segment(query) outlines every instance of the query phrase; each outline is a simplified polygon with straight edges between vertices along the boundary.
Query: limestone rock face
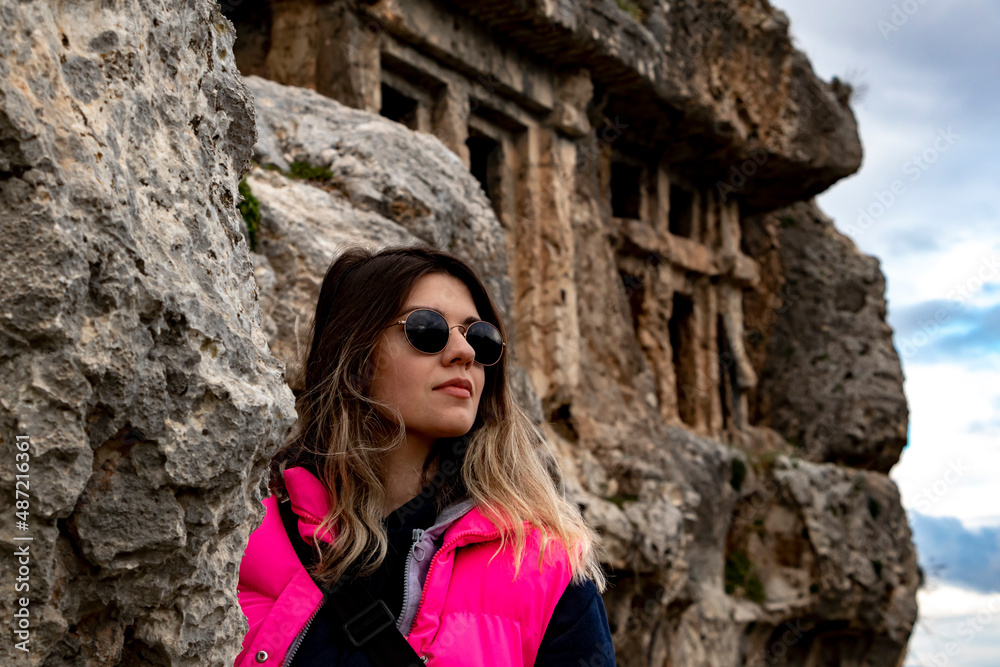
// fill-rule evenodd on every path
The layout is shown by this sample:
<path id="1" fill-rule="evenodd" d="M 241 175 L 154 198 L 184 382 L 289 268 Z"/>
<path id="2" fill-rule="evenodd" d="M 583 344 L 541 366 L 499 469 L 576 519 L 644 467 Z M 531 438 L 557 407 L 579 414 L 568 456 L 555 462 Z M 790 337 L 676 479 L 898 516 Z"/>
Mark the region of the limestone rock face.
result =
<path id="1" fill-rule="evenodd" d="M 2 579 L 13 583 L 20 566 L 12 551 L 27 547 L 29 635 L 24 654 L 9 637 L 0 648 L 2 664 L 63 665 L 229 665 L 235 658 L 246 623 L 235 598 L 238 566 L 250 532 L 260 521 L 263 464 L 291 426 L 295 407 L 280 363 L 268 352 L 251 264 L 236 208 L 238 177 L 248 166 L 255 135 L 252 103 L 232 58 L 233 31 L 214 3 L 27 3 L 0 1 L 0 253 L 0 435 L 3 512 L 10 519 L 16 508 L 27 512 L 24 528 L 5 520 Z M 21 607 L 12 591 L 0 601 L 0 619 L 9 632 Z M 26 467 L 15 469 L 16 443 L 28 442 Z M 28 498 L 15 493 L 15 474 L 26 474 Z"/>
<path id="2" fill-rule="evenodd" d="M 762 423 L 773 427 L 798 449 L 795 455 L 817 461 L 831 461 L 887 473 L 897 461 L 905 443 L 908 412 L 902 389 L 903 371 L 886 322 L 885 282 L 876 259 L 861 254 L 850 240 L 839 233 L 811 201 L 747 220 L 744 241 L 762 268 L 761 286 L 747 294 L 747 323 L 760 383 L 751 402 Z"/>
<path id="3" fill-rule="evenodd" d="M 588 131 L 578 107 L 565 102 L 575 94 L 581 69 L 596 93 L 588 110 L 592 120 L 608 117 L 618 128 L 615 141 L 669 148 L 670 159 L 701 180 L 737 188 L 746 210 L 766 210 L 811 197 L 859 168 L 862 152 L 845 84 L 824 82 L 815 75 L 807 58 L 792 45 L 787 16 L 769 4 L 716 0 L 671 3 L 666 0 L 520 0 L 484 2 L 480 0 L 329 0 L 297 0 L 237 5 L 231 13 L 242 39 L 235 44 L 241 71 L 296 86 L 309 87 L 359 109 L 380 110 L 382 84 L 396 85 L 382 74 L 391 63 L 402 62 L 397 74 L 435 95 L 444 84 L 445 96 L 435 101 L 427 122 L 458 156 L 465 153 L 463 128 L 453 128 L 447 118 L 466 113 L 464 100 L 447 75 L 427 68 L 417 74 L 405 52 L 386 42 L 402 43 L 468 74 L 467 91 L 485 106 L 494 93 L 526 103 L 533 112 L 553 115 L 554 124 L 571 134 Z M 739 173 L 743 162 L 761 155 L 750 179 Z"/>
<path id="4" fill-rule="evenodd" d="M 578 311 L 562 339 L 538 338 L 542 352 L 518 358 L 529 381 L 521 387 L 522 399 L 542 407 L 546 434 L 564 473 L 567 490 L 604 537 L 605 559 L 616 581 L 605 598 L 620 665 L 808 665 L 849 644 L 854 656 L 843 665 L 895 664 L 915 620 L 916 560 L 896 487 L 882 472 L 855 470 L 820 448 L 812 464 L 767 425 L 747 426 L 730 444 L 694 433 L 690 425 L 668 422 L 644 339 L 670 336 L 665 323 L 652 315 L 658 265 L 650 261 L 637 268 L 635 243 L 644 239 L 641 230 L 611 227 L 594 203 L 599 196 L 579 174 L 593 166 L 585 160 L 573 161 L 578 187 L 563 194 L 574 215 L 576 268 L 538 287 L 575 294 Z M 285 165 L 286 172 L 255 167 L 247 181 L 262 208 L 256 264 L 271 346 L 291 367 L 296 361 L 303 327 L 331 254 L 344 242 L 400 243 L 418 238 L 453 249 L 483 271 L 492 284 L 508 320 L 534 322 L 523 313 L 526 302 L 510 291 L 507 268 L 524 260 L 502 250 L 523 245 L 497 219 L 474 179 L 438 140 L 367 112 L 347 108 L 314 92 L 247 77 L 256 101 L 260 140 L 254 154 L 262 164 Z M 757 246 L 770 228 L 764 220 L 743 221 L 749 252 L 761 258 L 757 290 L 747 290 L 748 298 L 768 292 L 773 281 L 807 263 L 815 241 L 782 246 L 782 265 Z M 748 366 L 764 379 L 787 360 L 748 342 Z M 879 320 L 880 288 L 876 283 L 865 292 L 875 311 L 851 312 L 849 325 L 861 330 Z M 647 282 L 643 299 L 632 298 L 622 275 L 637 275 Z M 771 305 L 771 337 L 795 311 Z M 844 247 L 838 262 L 866 266 L 873 262 Z M 844 326 L 827 333 L 829 345 L 846 345 Z M 778 401 L 779 388 L 763 384 L 756 392 Z M 553 235 L 543 226 L 524 233 Z"/>
<path id="5" fill-rule="evenodd" d="M 26 511 L 26 525 L 0 534 L 9 553 L 29 545 L 31 653 L 26 657 L 9 641 L 0 650 L 3 664 L 232 664 L 246 627 L 234 591 L 246 539 L 260 521 L 265 465 L 291 425 L 295 409 L 284 371 L 299 362 L 323 273 L 344 243 L 397 244 L 420 239 L 467 258 L 488 283 L 509 329 L 513 381 L 519 399 L 543 425 L 569 494 L 603 536 L 612 585 L 605 595 L 619 665 L 809 666 L 836 656 L 845 667 L 899 664 L 915 618 L 919 573 L 898 492 L 885 473 L 898 458 L 907 417 L 898 362 L 885 323 L 884 282 L 877 265 L 838 234 L 808 199 L 858 167 L 861 148 L 844 86 L 820 82 L 790 40 L 785 16 L 765 3 L 701 2 L 351 0 L 226 3 L 242 41 L 214 4 L 0 2 L 0 442 L 10 457 L 0 469 L 4 512 Z M 259 226 L 237 215 L 238 185 L 253 155 L 244 190 L 259 203 Z M 29 503 L 16 506 L 15 474 L 30 474 Z M 0 600 L 0 619 L 11 628 L 21 604 Z M 5 581 L 20 575 L 15 558 L 0 561 Z M 25 442 L 29 461 L 13 458 Z"/>
<path id="6" fill-rule="evenodd" d="M 860 166 L 861 148 L 852 112 L 832 87 L 816 77 L 807 58 L 791 45 L 788 17 L 768 3 L 743 3 L 730 0 L 706 0 L 695 2 L 594 0 L 589 2 L 534 0 L 485 4 L 477 0 L 453 0 L 455 5 L 523 47 L 531 49 L 558 68 L 585 65 L 615 98 L 603 111 L 608 115 L 634 118 L 642 110 L 646 120 L 625 130 L 627 135 L 645 143 L 670 143 L 674 160 L 683 161 L 688 173 L 699 173 L 709 180 L 728 182 L 735 167 L 759 150 L 769 157 L 740 191 L 746 207 L 769 208 L 819 193 Z M 375 6 L 384 9 L 388 25 L 419 13 L 403 6 L 410 3 L 383 0 Z"/>
<path id="7" fill-rule="evenodd" d="M 255 101 L 259 141 L 254 150 L 256 161 L 272 169 L 254 168 L 246 180 L 261 205 L 259 241 L 254 260 L 258 277 L 268 276 L 260 291 L 265 325 L 274 354 L 288 366 L 290 378 L 298 369 L 323 276 L 343 244 L 361 243 L 375 246 L 427 242 L 477 260 L 476 266 L 502 313 L 511 313 L 511 283 L 507 273 L 505 234 L 476 180 L 469 175 L 458 158 L 434 137 L 413 132 L 376 115 L 355 110 L 309 90 L 281 85 L 253 75 L 245 79 Z M 540 419 L 537 395 L 527 390 L 523 368 L 515 368 L 514 379 L 522 403 Z M 297 163 L 314 169 L 305 180 L 289 177 L 288 167 Z"/>
<path id="8" fill-rule="evenodd" d="M 328 205 L 341 206 L 326 213 L 326 218 L 313 224 L 339 225 L 343 230 L 372 227 L 372 237 L 384 241 L 402 241 L 398 234 L 402 229 L 435 245 L 459 252 L 479 252 L 486 261 L 480 268 L 501 306 L 510 309 L 510 281 L 505 279 L 505 240 L 496 218 L 477 181 L 465 172 L 463 163 L 432 136 L 412 132 L 381 117 L 344 106 L 331 99 L 305 89 L 288 87 L 252 75 L 245 79 L 257 104 L 257 123 L 260 137 L 254 153 L 261 164 L 281 167 L 299 161 L 328 170 L 313 177 L 331 194 Z M 281 212 L 286 219 L 296 220 L 295 210 Z M 396 231 L 397 237 L 387 236 L 387 228 Z M 306 207 L 313 210 L 318 203 L 310 202 Z M 354 215 L 363 215 L 364 221 L 352 219 Z"/>

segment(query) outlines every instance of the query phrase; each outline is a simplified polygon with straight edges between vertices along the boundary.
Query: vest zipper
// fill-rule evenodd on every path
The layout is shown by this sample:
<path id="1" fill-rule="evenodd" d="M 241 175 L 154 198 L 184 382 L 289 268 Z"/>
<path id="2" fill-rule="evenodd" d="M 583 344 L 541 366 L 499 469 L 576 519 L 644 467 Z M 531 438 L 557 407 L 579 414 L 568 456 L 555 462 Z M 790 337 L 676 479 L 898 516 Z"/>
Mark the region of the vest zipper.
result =
<path id="1" fill-rule="evenodd" d="M 304 626 L 293 642 L 281 664 L 284 667 L 291 665 L 293 659 L 309 628 L 326 601 L 325 594 L 319 605 L 309 618 Z"/>
<path id="2" fill-rule="evenodd" d="M 458 536 L 442 546 L 435 554 L 432 560 L 426 576 L 419 603 L 409 629 L 407 635 L 412 631 L 418 617 L 426 596 L 427 584 L 431 580 L 431 575 L 436 565 L 440 561 L 439 557 L 442 553 L 446 553 L 452 546 L 460 540 L 466 537 L 479 537 L 493 539 L 500 536 L 500 531 L 496 531 L 489 533 L 468 533 Z"/>
<path id="3" fill-rule="evenodd" d="M 417 546 L 425 531 L 425 530 L 416 527 L 412 532 L 412 537 L 413 541 L 411 546 L 410 553 L 411 557 L 407 557 L 406 564 L 404 570 L 404 581 L 403 579 L 404 592 L 402 605 L 399 617 L 396 621 L 397 627 L 405 615 L 407 610 L 409 594 L 409 580 L 412 560 L 423 560 L 425 552 L 421 547 L 421 557 L 416 559 Z"/>

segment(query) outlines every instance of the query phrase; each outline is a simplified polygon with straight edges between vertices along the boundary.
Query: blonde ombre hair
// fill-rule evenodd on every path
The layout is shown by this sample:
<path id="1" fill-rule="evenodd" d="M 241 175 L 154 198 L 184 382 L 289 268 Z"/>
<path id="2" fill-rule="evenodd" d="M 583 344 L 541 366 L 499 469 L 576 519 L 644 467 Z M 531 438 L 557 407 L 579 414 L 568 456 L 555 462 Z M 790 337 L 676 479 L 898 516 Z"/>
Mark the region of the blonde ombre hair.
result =
<path id="1" fill-rule="evenodd" d="M 376 249 L 357 244 L 344 250 L 329 267 L 322 284 L 302 365 L 290 371 L 290 384 L 296 396 L 297 420 L 288 438 L 271 460 L 269 489 L 279 500 L 286 497 L 282 472 L 288 467 L 303 466 L 315 473 L 330 494 L 331 510 L 319 526 L 337 536 L 331 545 L 315 539 L 318 560 L 311 573 L 320 583 L 331 585 L 347 572 L 360 577 L 372 574 L 385 558 L 389 544 L 383 522 L 387 452 L 405 443 L 405 427 L 396 408 L 371 397 L 375 347 L 381 331 L 402 308 L 416 280 L 430 273 L 446 273 L 458 278 L 468 287 L 481 318 L 495 325 L 508 340 L 495 305 L 473 267 L 452 255 L 425 245 Z M 467 496 L 498 528 L 502 536 L 495 557 L 507 544 L 514 544 L 515 576 L 521 569 L 528 533 L 524 521 L 542 530 L 543 536 L 538 565 L 541 569 L 547 541 L 554 538 L 564 544 L 575 583 L 589 577 L 604 592 L 607 583 L 599 561 L 601 549 L 597 534 L 585 522 L 578 507 L 566 499 L 557 482 L 558 471 L 538 427 L 516 402 L 506 381 L 508 353 L 497 364 L 485 367 L 485 382 L 476 419 L 469 432 L 458 438 L 441 438 L 435 443 L 424 467 L 424 484 L 434 486 L 437 508 Z"/>

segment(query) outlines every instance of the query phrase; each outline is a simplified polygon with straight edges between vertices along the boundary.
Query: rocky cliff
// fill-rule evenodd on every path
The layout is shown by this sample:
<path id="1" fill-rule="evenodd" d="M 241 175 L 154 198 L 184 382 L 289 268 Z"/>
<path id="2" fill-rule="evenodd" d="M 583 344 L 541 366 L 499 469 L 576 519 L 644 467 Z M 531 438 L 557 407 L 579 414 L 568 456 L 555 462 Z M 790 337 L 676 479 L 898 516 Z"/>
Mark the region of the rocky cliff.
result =
<path id="1" fill-rule="evenodd" d="M 847 420 L 850 406 L 868 399 L 873 411 L 881 391 L 892 410 L 901 407 L 867 375 L 832 393 L 810 361 L 809 348 L 831 347 L 837 360 L 827 365 L 876 375 L 885 370 L 843 349 L 871 335 L 872 357 L 892 353 L 884 322 L 881 278 L 874 260 L 861 256 L 811 204 L 801 204 L 753 219 L 760 236 L 746 241 L 763 268 L 761 286 L 747 295 L 748 303 L 775 305 L 747 309 L 751 367 L 762 377 L 757 399 L 793 396 L 804 402 L 785 409 L 799 418 L 792 427 L 768 404 L 753 408 L 776 422 L 742 435 L 737 448 L 660 420 L 651 372 L 632 324 L 635 312 L 615 266 L 575 277 L 571 288 L 617 302 L 618 314 L 600 313 L 602 320 L 585 324 L 581 315 L 579 337 L 557 352 L 575 364 L 557 370 L 580 381 L 566 402 L 545 424 L 574 498 L 603 534 L 615 585 L 605 596 L 621 665 L 808 665 L 838 650 L 845 665 L 897 663 L 915 618 L 916 563 L 897 489 L 882 472 L 853 469 L 840 460 L 839 437 L 857 426 Z M 258 162 L 245 181 L 261 205 L 255 260 L 265 322 L 275 353 L 289 365 L 296 364 L 303 317 L 317 296 L 325 261 L 340 243 L 398 243 L 425 239 L 454 250 L 483 267 L 506 266 L 505 234 L 477 183 L 437 140 L 316 94 L 251 76 L 246 79 L 258 106 Z M 791 296 L 782 280 L 798 280 L 804 294 L 831 286 L 822 276 L 798 277 L 807 265 L 805 250 L 832 254 L 843 272 L 848 257 L 857 263 L 857 274 L 841 274 L 843 282 L 860 286 L 864 307 L 821 309 L 822 300 Z M 816 396 L 846 416 L 829 418 L 802 443 L 777 434 L 819 419 L 805 397 Z M 505 271 L 485 271 L 504 313 L 517 309 Z M 529 380 L 521 399 L 549 414 L 534 387 L 539 369 L 526 368 Z M 606 233 L 579 239 L 590 252 L 611 252 Z M 636 368 L 619 381 L 613 349 L 630 356 Z M 811 309 L 810 335 L 792 336 L 805 306 Z M 897 432 L 872 430 L 868 446 L 881 447 L 880 436 L 895 442 Z M 833 330 L 816 310 L 832 321 L 840 314 L 854 328 Z M 312 164 L 317 170 L 281 169 L 277 164 Z M 791 343 L 807 349 L 797 357 L 784 351 Z M 886 414 L 886 421 L 905 420 L 905 414 Z M 793 373 L 804 381 L 789 387 Z"/>
<path id="2" fill-rule="evenodd" d="M 4 508 L 15 511 L 14 444 L 31 438 L 31 528 L 2 534 L 11 550 L 31 536 L 32 664 L 231 664 L 243 634 L 234 585 L 241 549 L 257 520 L 262 467 L 294 416 L 282 366 L 293 372 L 323 270 L 345 242 L 396 243 L 420 238 L 468 258 L 486 278 L 512 332 L 517 393 L 546 430 L 571 494 L 604 537 L 612 586 L 605 599 L 621 665 L 892 665 L 900 663 L 916 614 L 918 570 L 898 491 L 886 475 L 905 441 L 907 414 L 900 367 L 885 321 L 884 282 L 875 259 L 862 256 L 809 199 L 859 167 L 860 148 L 845 86 L 821 82 L 791 44 L 784 15 L 762 2 L 490 1 L 326 2 L 291 1 L 224 4 L 232 25 L 205 2 L 169 12 L 157 6 L 94 8 L 0 2 L 10 26 L 0 42 L 0 224 L 4 224 L 0 320 L 0 436 L 12 458 L 2 469 Z M 243 217 L 236 216 L 237 185 L 253 147 L 254 165 L 241 185 Z M 3 621 L 13 623 L 17 600 L 2 600 Z"/>
<path id="3" fill-rule="evenodd" d="M 0 296 L 0 432 L 4 554 L 0 568 L 7 590 L 0 603 L 5 639 L 0 646 L 0 663 L 7 665 L 232 664 L 246 622 L 235 599 L 238 567 L 249 534 L 262 516 L 260 483 L 266 461 L 294 419 L 294 402 L 281 365 L 268 351 L 251 264 L 236 208 L 239 176 L 249 165 L 254 136 L 254 109 L 232 57 L 233 30 L 213 2 L 190 2 L 180 11 L 171 3 L 3 3 L 0 7 Z"/>

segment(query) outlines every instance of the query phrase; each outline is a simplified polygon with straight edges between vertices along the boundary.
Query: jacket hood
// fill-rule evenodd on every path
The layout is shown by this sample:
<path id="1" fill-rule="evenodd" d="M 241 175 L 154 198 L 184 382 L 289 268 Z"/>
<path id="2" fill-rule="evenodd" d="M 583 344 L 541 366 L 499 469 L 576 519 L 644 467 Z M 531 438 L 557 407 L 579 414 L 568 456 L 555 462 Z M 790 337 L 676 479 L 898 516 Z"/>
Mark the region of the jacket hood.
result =
<path id="1" fill-rule="evenodd" d="M 330 509 L 330 504 L 327 492 L 321 481 L 304 467 L 295 467 L 284 470 L 284 481 L 292 509 L 299 518 L 298 525 L 299 533 L 307 543 L 312 543 L 314 534 L 316 535 L 322 521 Z M 319 534 L 319 538 L 331 544 L 335 536 L 327 530 Z"/>

